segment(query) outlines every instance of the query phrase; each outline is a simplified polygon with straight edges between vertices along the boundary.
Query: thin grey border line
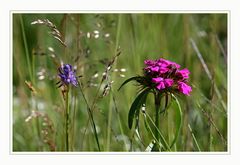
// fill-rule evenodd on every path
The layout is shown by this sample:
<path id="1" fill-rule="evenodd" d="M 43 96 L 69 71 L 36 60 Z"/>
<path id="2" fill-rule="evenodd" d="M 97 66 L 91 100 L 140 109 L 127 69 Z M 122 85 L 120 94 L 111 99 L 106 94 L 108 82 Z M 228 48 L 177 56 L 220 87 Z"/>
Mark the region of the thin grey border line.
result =
<path id="1" fill-rule="evenodd" d="M 194 10 L 140 10 L 99 10 L 101 11 L 93 10 L 71 10 L 71 12 L 64 10 L 27 10 L 11 10 L 9 11 L 10 37 L 10 66 L 9 64 L 10 70 L 10 97 L 9 101 L 11 110 L 9 112 L 9 123 L 10 121 L 9 128 L 9 139 L 11 139 L 9 146 L 10 147 L 9 151 L 9 155 L 231 155 L 230 142 L 231 144 L 230 131 L 231 127 L 230 126 L 231 111 L 229 111 L 231 106 L 230 101 L 230 94 L 231 90 L 230 85 L 230 65 L 231 62 L 230 57 L 231 53 L 230 49 L 231 35 L 231 22 L 230 24 L 231 16 L 231 10 L 202 10 L 198 11 Z M 144 13 L 149 14 L 153 13 L 160 14 L 215 14 L 227 14 L 227 51 L 228 59 L 227 57 L 228 62 L 227 67 L 227 88 L 228 92 L 227 103 L 227 116 L 228 114 L 227 122 L 228 128 L 227 132 L 228 136 L 227 142 L 228 141 L 227 151 L 219 152 L 212 151 L 204 152 L 158 152 L 156 153 L 148 152 L 93 152 L 43 152 L 45 151 L 39 152 L 32 152 L 28 151 L 24 152 L 16 151 L 12 151 L 13 139 L 12 132 L 13 128 L 12 121 L 13 116 L 12 115 L 13 108 L 12 101 L 13 97 L 12 88 L 13 83 L 12 79 L 13 55 L 13 25 L 12 20 L 13 22 L 13 14 L 22 14 L 20 13 L 27 14 L 35 14 L 33 13 L 39 14 L 46 13 L 55 14 L 70 13 L 89 14 L 93 13 L 114 14 L 119 14 Z"/>
<path id="2" fill-rule="evenodd" d="M 174 13 L 179 14 L 183 14 L 187 13 L 192 14 L 190 13 L 199 14 L 209 14 L 213 13 L 220 14 L 226 14 L 230 13 L 230 10 L 191 10 L 70 10 L 70 12 L 66 10 L 10 10 L 10 13 L 14 13 L 19 14 L 23 13 L 24 14 L 32 14 L 36 13 L 37 14 L 44 13 L 55 14 L 72 13 L 81 14 L 85 14 L 89 13 L 90 14 L 94 13 L 113 14 L 121 14 L 142 13 L 150 14 L 153 13 L 157 13 L 162 14 L 160 13 L 170 14 Z"/>
<path id="3" fill-rule="evenodd" d="M 230 155 L 231 153 L 231 136 L 230 138 L 231 130 L 231 121 L 230 123 L 231 115 L 231 87 L 230 89 L 231 81 L 231 76 L 230 78 L 231 72 L 231 58 L 230 60 L 231 52 L 231 12 L 229 9 L 229 13 L 227 15 L 227 32 L 227 61 L 227 88 L 228 92 L 227 99 L 227 113 L 228 117 L 227 121 L 228 127 L 227 125 L 228 131 L 227 129 L 228 136 L 227 134 L 228 140 L 228 151 Z"/>

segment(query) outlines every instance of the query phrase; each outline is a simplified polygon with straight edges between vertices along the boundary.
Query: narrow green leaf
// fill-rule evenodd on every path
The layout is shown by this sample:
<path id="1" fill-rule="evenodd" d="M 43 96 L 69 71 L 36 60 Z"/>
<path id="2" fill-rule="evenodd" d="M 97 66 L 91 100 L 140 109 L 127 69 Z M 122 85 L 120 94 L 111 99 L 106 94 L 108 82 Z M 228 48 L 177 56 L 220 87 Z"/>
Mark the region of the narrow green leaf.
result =
<path id="1" fill-rule="evenodd" d="M 145 112 L 144 114 L 145 122 L 146 123 L 145 126 L 148 131 L 150 131 L 150 132 L 155 140 L 160 144 L 158 145 L 162 144 L 163 145 L 165 150 L 170 151 L 171 151 L 171 149 L 166 140 L 161 132 L 158 127 L 157 128 L 154 122 L 151 118 L 148 113 Z M 149 125 L 148 126 L 147 117 L 148 119 L 151 123 L 157 130 L 159 135 L 160 135 L 160 141 L 156 138 Z"/>
<path id="2" fill-rule="evenodd" d="M 130 129 L 132 128 L 133 120 L 135 116 L 135 114 L 139 114 L 140 107 L 143 105 L 146 100 L 147 95 L 150 89 L 148 88 L 147 88 L 141 92 L 135 99 L 130 108 L 128 116 L 128 125 Z"/>
<path id="3" fill-rule="evenodd" d="M 148 132 L 149 133 L 150 133 L 156 142 L 156 144 L 155 142 L 151 150 L 152 152 L 154 150 L 154 146 L 157 145 L 159 146 L 159 149 L 162 144 L 155 136 L 152 130 L 147 121 L 147 117 L 145 113 L 143 113 L 144 119 L 144 123 L 145 127 Z"/>
<path id="4" fill-rule="evenodd" d="M 170 146 L 171 149 L 176 142 L 179 136 L 182 125 L 182 112 L 180 104 L 177 98 L 178 97 L 174 97 L 176 96 L 172 94 L 172 96 L 174 99 L 176 103 L 178 108 L 177 108 L 176 112 L 176 116 L 175 125 L 176 129 L 175 133 L 174 138 Z"/>
<path id="5" fill-rule="evenodd" d="M 137 80 L 141 77 L 139 76 L 134 76 L 136 77 L 132 77 L 124 81 L 120 87 L 119 87 L 118 91 L 126 84 L 131 81 L 136 80 Z"/>

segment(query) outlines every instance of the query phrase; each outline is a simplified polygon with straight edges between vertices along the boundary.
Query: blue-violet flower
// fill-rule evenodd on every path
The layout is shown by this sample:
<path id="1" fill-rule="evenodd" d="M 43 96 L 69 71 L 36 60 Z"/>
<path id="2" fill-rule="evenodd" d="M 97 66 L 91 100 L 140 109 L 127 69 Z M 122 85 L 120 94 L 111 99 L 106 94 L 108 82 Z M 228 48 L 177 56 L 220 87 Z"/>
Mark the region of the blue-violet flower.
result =
<path id="1" fill-rule="evenodd" d="M 60 80 L 61 84 L 60 83 L 59 87 L 63 85 L 67 85 L 71 84 L 75 86 L 76 88 L 78 85 L 78 83 L 76 75 L 76 71 L 71 68 L 73 67 L 69 64 L 63 64 L 62 66 L 58 68 L 59 73 L 58 76 L 60 77 L 61 81 Z"/>

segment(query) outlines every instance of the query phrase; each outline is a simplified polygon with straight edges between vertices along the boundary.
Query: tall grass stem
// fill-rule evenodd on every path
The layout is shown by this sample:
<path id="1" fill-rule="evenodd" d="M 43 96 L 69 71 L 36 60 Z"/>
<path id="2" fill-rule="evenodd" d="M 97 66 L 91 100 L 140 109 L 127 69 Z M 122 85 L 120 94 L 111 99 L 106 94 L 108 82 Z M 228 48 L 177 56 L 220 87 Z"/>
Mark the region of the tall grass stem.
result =
<path id="1" fill-rule="evenodd" d="M 25 32 L 24 23 L 22 16 L 23 15 L 19 15 L 20 19 L 21 29 L 23 40 L 23 41 L 25 52 L 27 63 L 28 70 L 30 77 L 31 82 L 33 82 L 33 78 L 32 74 L 33 75 L 30 62 L 30 58 L 28 46 Z"/>
<path id="2" fill-rule="evenodd" d="M 208 77 L 211 81 L 213 81 L 213 77 L 210 72 L 207 66 L 207 65 L 204 60 L 194 40 L 191 37 L 190 41 L 194 50 L 196 53 L 206 73 Z M 225 102 L 223 100 L 222 95 L 221 95 L 219 90 L 217 86 L 216 85 L 215 83 L 214 85 L 214 89 L 217 95 L 217 96 L 219 99 L 225 112 L 227 111 L 227 107 Z"/>

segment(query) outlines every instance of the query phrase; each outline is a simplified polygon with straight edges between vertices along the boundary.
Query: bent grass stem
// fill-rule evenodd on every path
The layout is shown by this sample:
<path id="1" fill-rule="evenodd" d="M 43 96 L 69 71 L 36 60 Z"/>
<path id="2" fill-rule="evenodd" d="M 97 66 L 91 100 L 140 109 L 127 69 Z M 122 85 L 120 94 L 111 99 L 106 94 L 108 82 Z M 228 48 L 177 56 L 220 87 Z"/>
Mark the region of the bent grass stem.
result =
<path id="1" fill-rule="evenodd" d="M 99 142 L 97 133 L 96 128 L 96 127 L 93 117 L 92 110 L 91 110 L 87 100 L 83 92 L 83 88 L 82 87 L 81 82 L 79 82 L 80 91 L 87 106 L 87 110 L 89 115 L 89 119 L 90 118 L 94 133 L 95 138 L 98 148 L 99 151 L 101 151 Z M 89 120 L 88 118 L 87 126 L 88 126 Z M 86 128 L 87 130 L 87 127 Z M 86 130 L 85 131 L 86 133 Z M 84 134 L 85 136 L 85 133 Z"/>
<path id="2" fill-rule="evenodd" d="M 189 123 L 188 126 L 188 127 L 194 141 L 199 152 L 200 151 L 201 153 L 201 150 L 198 143 L 196 138 L 194 134 L 190 125 Z"/>

